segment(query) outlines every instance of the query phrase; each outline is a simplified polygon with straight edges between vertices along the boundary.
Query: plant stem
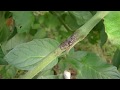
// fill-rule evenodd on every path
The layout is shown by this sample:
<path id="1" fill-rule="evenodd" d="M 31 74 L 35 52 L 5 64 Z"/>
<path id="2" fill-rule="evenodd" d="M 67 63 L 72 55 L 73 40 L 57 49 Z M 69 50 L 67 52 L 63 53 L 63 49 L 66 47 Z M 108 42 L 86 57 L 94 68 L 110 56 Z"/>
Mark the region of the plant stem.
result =
<path id="1" fill-rule="evenodd" d="M 56 49 L 49 54 L 44 58 L 43 58 L 42 62 L 38 63 L 38 65 L 33 69 L 29 71 L 23 76 L 20 78 L 26 79 L 30 79 L 34 77 L 36 75 L 41 71 L 50 63 L 56 58 L 61 55 L 61 53 L 65 51 L 69 51 L 74 45 L 85 38 L 94 27 L 95 26 L 96 26 L 101 19 L 109 13 L 108 11 L 100 11 L 96 13 L 90 20 L 77 30 L 76 30 L 74 34 L 64 42 Z"/>
<path id="2" fill-rule="evenodd" d="M 73 46 L 72 44 L 69 48 L 69 51 L 74 45 L 80 41 L 82 41 L 89 33 L 100 21 L 102 18 L 103 20 L 103 16 L 104 17 L 110 12 L 108 11 L 98 11 L 91 19 L 82 26 L 77 30 L 75 31 L 74 35 L 76 36 L 76 40 L 73 44 Z"/>

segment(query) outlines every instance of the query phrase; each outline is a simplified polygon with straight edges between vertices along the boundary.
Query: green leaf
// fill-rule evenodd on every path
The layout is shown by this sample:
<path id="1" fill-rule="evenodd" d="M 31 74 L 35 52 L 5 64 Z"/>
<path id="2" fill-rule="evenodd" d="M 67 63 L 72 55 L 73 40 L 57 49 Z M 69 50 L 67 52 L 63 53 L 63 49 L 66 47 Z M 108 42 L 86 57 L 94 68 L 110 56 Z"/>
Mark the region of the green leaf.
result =
<path id="1" fill-rule="evenodd" d="M 40 39 L 45 37 L 46 36 L 46 32 L 45 29 L 39 29 L 35 35 L 34 34 L 34 39 Z"/>
<path id="2" fill-rule="evenodd" d="M 35 39 L 27 43 L 22 44 L 17 46 L 12 50 L 5 56 L 6 61 L 11 65 L 13 65 L 18 68 L 24 70 L 30 70 L 35 67 L 38 63 L 39 61 L 40 63 L 45 56 L 46 58 L 46 54 L 47 55 L 57 47 L 59 43 L 56 41 L 52 39 L 47 38 L 45 39 Z M 57 59 L 55 60 L 48 65 L 44 70 L 50 69 L 55 65 L 56 65 L 58 61 Z"/>
<path id="3" fill-rule="evenodd" d="M 101 20 L 93 29 L 89 34 L 88 36 L 87 36 L 90 43 L 95 44 L 99 42 L 100 40 L 100 45 L 101 47 L 106 43 L 107 39 L 107 34 L 105 32 L 105 28 L 103 22 L 103 20 Z"/>
<path id="4" fill-rule="evenodd" d="M 0 48 L 0 65 L 4 65 L 8 64 L 4 59 L 4 54 L 1 47 Z"/>
<path id="5" fill-rule="evenodd" d="M 79 28 L 80 27 L 77 23 L 76 18 L 75 18 L 68 14 L 65 18 L 65 23 L 72 29 L 70 30 L 74 30 L 73 31 Z"/>
<path id="6" fill-rule="evenodd" d="M 17 69 L 14 67 L 10 65 L 2 66 L 4 65 L 0 66 L 1 70 L 0 68 L 0 74 L 2 75 L 2 79 L 10 79 L 14 78 L 17 72 Z"/>
<path id="7" fill-rule="evenodd" d="M 93 53 L 82 51 L 77 51 L 79 52 L 75 52 L 72 56 L 71 54 L 67 59 L 67 62 L 71 64 L 70 65 L 74 66 L 74 69 L 75 67 L 78 73 L 77 74 L 77 78 L 93 79 L 120 79 L 120 74 L 115 66 L 112 65 L 107 63 L 107 61 L 106 63 L 104 59 L 103 61 L 100 57 Z"/>
<path id="8" fill-rule="evenodd" d="M 25 12 L 27 11 L 11 11 L 13 14 L 13 19 L 15 20 L 15 24 L 17 28 L 18 33 L 29 32 L 30 29 L 33 24 L 35 19 L 33 13 L 30 11 Z"/>
<path id="9" fill-rule="evenodd" d="M 118 11 L 114 11 L 116 12 L 111 12 L 104 18 L 105 30 L 108 36 L 109 41 L 114 45 L 119 46 L 120 46 L 120 22 L 119 24 L 120 20 L 120 12 Z"/>
<path id="10" fill-rule="evenodd" d="M 4 53 L 6 54 L 7 53 L 11 50 L 16 46 L 20 44 L 24 43 L 30 40 L 31 38 L 32 37 L 28 34 L 24 33 L 21 33 L 17 34 L 12 38 L 8 41 L 2 44 L 2 48 Z"/>
<path id="11" fill-rule="evenodd" d="M 39 23 L 35 23 L 34 25 L 33 23 L 32 29 L 39 29 L 40 28 L 40 24 Z"/>
<path id="12" fill-rule="evenodd" d="M 98 11 L 90 11 L 92 15 L 95 15 L 97 12 Z"/>
<path id="13" fill-rule="evenodd" d="M 48 71 L 44 71 L 39 74 L 37 78 L 38 79 L 63 79 L 63 74 L 54 75 L 54 72 L 51 70 L 46 70 Z"/>
<path id="14" fill-rule="evenodd" d="M 2 43 L 7 40 L 9 33 L 7 28 L 4 24 L 3 26 L 0 26 L 1 27 L 3 28 L 1 29 L 0 30 L 0 43 Z"/>
<path id="15" fill-rule="evenodd" d="M 15 27 L 12 33 L 11 33 L 7 40 L 9 40 L 14 37 L 17 33 L 17 29 Z"/>
<path id="16" fill-rule="evenodd" d="M 92 16 L 92 14 L 88 11 L 70 11 L 70 13 L 74 15 L 77 21 L 78 25 L 80 25 L 80 26 L 87 22 Z"/>
<path id="17" fill-rule="evenodd" d="M 45 19 L 45 15 L 41 15 L 39 16 L 38 17 L 38 21 L 40 25 L 44 23 Z"/>
<path id="18" fill-rule="evenodd" d="M 53 29 L 59 25 L 60 25 L 60 23 L 58 19 L 58 18 L 53 15 L 49 13 L 47 13 L 43 16 L 40 16 L 39 19 L 39 23 L 43 23 L 44 21 L 44 25 L 45 24 L 47 28 Z"/>
<path id="19" fill-rule="evenodd" d="M 120 79 L 120 74 L 117 70 L 117 68 L 111 65 L 104 61 L 101 61 L 103 60 L 96 55 L 91 53 L 88 53 L 86 56 L 86 58 L 85 56 L 81 62 L 83 65 L 81 68 L 81 72 L 84 76 L 84 78 L 88 78 L 89 80 L 89 78 L 100 79 Z"/>
<path id="20" fill-rule="evenodd" d="M 0 11 L 0 43 L 2 43 L 7 40 L 8 37 L 10 33 L 9 28 L 8 30 L 6 23 L 5 18 L 4 14 L 5 16 L 5 12 L 4 11 Z"/>
<path id="21" fill-rule="evenodd" d="M 120 50 L 118 49 L 117 49 L 112 60 L 112 64 L 118 68 L 119 68 L 120 62 Z"/>
<path id="22" fill-rule="evenodd" d="M 101 38 L 100 46 L 102 47 L 106 42 L 108 38 L 106 31 L 105 33 L 105 28 L 103 26 L 103 28 L 100 32 L 100 40 Z"/>
<path id="23" fill-rule="evenodd" d="M 64 70 L 66 70 L 70 68 L 74 68 L 79 69 L 80 63 L 79 65 L 78 59 L 80 62 L 80 58 L 81 59 L 87 55 L 87 53 L 82 51 L 80 52 L 74 52 L 73 54 L 73 51 L 69 53 L 68 57 L 64 58 L 66 59 L 61 59 L 59 63 L 58 62 L 58 66 L 60 70 L 60 72 L 64 72 Z"/>

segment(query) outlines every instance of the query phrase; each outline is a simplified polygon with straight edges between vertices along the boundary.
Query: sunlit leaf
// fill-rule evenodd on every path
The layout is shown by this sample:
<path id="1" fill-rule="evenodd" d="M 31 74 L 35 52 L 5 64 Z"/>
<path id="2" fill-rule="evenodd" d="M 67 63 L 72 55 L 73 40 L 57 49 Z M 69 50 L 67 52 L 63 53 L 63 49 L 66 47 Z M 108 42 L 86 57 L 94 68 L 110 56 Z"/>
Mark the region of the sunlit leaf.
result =
<path id="1" fill-rule="evenodd" d="M 12 38 L 8 41 L 2 44 L 2 47 L 3 51 L 5 54 L 11 50 L 16 46 L 23 43 L 28 42 L 31 38 L 32 37 L 28 34 L 22 33 L 18 34 L 17 34 Z"/>
<path id="2" fill-rule="evenodd" d="M 92 79 L 120 79 L 120 74 L 115 66 L 114 66 L 110 64 L 109 64 L 100 58 L 100 57 L 93 53 L 82 51 L 77 51 L 79 52 L 75 52 L 72 56 L 71 54 L 67 59 L 66 57 L 66 62 L 69 63 L 69 66 L 73 66 L 71 67 L 77 69 L 77 74 L 76 78 Z"/>
<path id="3" fill-rule="evenodd" d="M 28 32 L 32 26 L 34 22 L 34 18 L 35 20 L 33 13 L 30 11 L 25 12 L 27 11 L 11 11 L 13 14 L 13 18 L 15 21 L 15 25 L 17 28 L 18 33 Z"/>
<path id="4" fill-rule="evenodd" d="M 104 18 L 105 30 L 108 36 L 109 41 L 114 45 L 119 46 L 120 46 L 120 12 L 118 11 L 113 11 L 115 12 L 111 12 Z"/>
<path id="5" fill-rule="evenodd" d="M 30 70 L 35 67 L 38 63 L 39 61 L 40 63 L 45 56 L 46 58 L 46 54 L 47 55 L 57 47 L 59 43 L 56 41 L 52 39 L 47 38 L 45 39 L 35 39 L 27 43 L 24 43 L 17 46 L 12 50 L 5 56 L 6 61 L 11 65 L 13 65 L 18 68 L 24 70 Z M 48 65 L 44 70 L 52 68 L 53 66 L 57 64 L 58 60 L 57 59 L 55 60 Z"/>

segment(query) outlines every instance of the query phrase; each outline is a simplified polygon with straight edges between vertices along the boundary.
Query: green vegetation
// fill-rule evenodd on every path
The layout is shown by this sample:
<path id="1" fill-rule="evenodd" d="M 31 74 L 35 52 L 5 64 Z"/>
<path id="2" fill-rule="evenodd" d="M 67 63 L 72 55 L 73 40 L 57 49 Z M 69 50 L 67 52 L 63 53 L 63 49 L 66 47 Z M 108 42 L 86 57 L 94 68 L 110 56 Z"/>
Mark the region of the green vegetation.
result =
<path id="1" fill-rule="evenodd" d="M 64 71 L 69 71 L 71 75 L 71 79 L 120 79 L 120 55 L 119 57 L 120 51 L 120 38 L 119 40 L 120 34 L 120 24 L 119 26 L 120 18 L 120 12 L 118 11 L 114 12 L 110 11 L 57 11 L 1 11 L 0 14 L 0 78 L 3 79 L 64 79 Z"/>

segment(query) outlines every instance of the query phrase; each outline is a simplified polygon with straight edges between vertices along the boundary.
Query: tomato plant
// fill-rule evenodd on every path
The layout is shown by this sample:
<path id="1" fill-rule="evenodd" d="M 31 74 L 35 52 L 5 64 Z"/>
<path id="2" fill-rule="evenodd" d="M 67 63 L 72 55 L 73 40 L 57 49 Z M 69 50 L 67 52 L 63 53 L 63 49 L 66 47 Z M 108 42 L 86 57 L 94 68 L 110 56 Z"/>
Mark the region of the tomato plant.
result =
<path id="1" fill-rule="evenodd" d="M 118 11 L 61 11 L 0 11 L 0 78 L 3 79 L 22 79 L 79 79 L 120 79 L 120 46 L 120 24 L 119 26 L 120 18 L 120 12 Z"/>

